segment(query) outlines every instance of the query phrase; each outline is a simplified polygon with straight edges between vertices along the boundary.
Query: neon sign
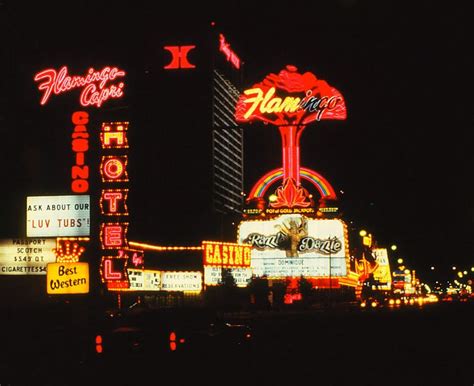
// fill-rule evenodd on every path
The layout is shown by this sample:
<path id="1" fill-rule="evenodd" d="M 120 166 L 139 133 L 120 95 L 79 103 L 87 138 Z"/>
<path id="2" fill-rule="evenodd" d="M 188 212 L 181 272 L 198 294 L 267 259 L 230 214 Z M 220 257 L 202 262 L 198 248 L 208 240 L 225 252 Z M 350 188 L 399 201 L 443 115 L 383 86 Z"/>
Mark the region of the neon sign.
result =
<path id="1" fill-rule="evenodd" d="M 89 273 L 89 267 L 88 263 L 82 263 L 75 262 L 71 263 L 50 263 L 47 267 L 47 294 L 81 294 L 89 292 L 89 284 L 90 280 Z"/>
<path id="2" fill-rule="evenodd" d="M 101 226 L 100 238 L 102 245 L 102 249 L 116 249 L 124 247 L 128 245 L 126 236 L 128 228 L 128 223 L 102 223 Z"/>
<path id="3" fill-rule="evenodd" d="M 72 181 L 71 186 L 71 190 L 76 193 L 86 193 L 89 188 L 88 177 L 89 179 L 89 167 L 85 163 L 85 154 L 89 148 L 89 144 L 88 140 L 89 136 L 86 125 L 89 121 L 89 113 L 82 111 L 73 112 L 72 118 L 72 122 L 75 126 L 74 131 L 72 134 L 72 149 L 75 154 L 75 165 L 72 166 L 71 173 Z"/>
<path id="4" fill-rule="evenodd" d="M 128 264 L 128 260 L 127 256 L 123 255 L 116 256 L 103 256 L 101 261 L 100 268 L 99 267 L 102 282 L 106 284 L 108 289 L 126 289 L 130 287 L 129 279 L 127 270 Z"/>
<path id="5" fill-rule="evenodd" d="M 275 87 L 272 87 L 265 92 L 260 88 L 245 89 L 244 94 L 251 97 L 246 98 L 242 103 L 251 104 L 243 116 L 244 119 L 248 119 L 256 110 L 263 114 L 280 113 L 284 112 L 289 113 L 293 113 L 303 111 L 316 112 L 315 120 L 320 121 L 325 112 L 325 116 L 329 117 L 331 112 L 335 110 L 343 101 L 342 97 L 334 95 L 330 96 L 323 96 L 319 97 L 313 96 L 313 90 L 306 91 L 306 96 L 302 98 L 298 97 L 292 97 L 288 96 L 284 98 L 276 97 L 274 95 L 276 91 Z"/>
<path id="6" fill-rule="evenodd" d="M 39 83 L 38 88 L 43 94 L 39 104 L 44 105 L 49 101 L 52 94 L 58 95 L 77 88 L 83 88 L 80 97 L 80 102 L 83 107 L 92 106 L 101 107 L 104 102 L 112 98 L 117 99 L 123 96 L 124 82 L 112 85 L 107 85 L 107 83 L 125 76 L 125 72 L 116 67 L 105 67 L 99 71 L 94 70 L 94 68 L 89 68 L 85 76 L 69 76 L 67 66 L 62 66 L 59 71 L 50 68 L 37 73 L 33 79 Z"/>
<path id="7" fill-rule="evenodd" d="M 187 46 L 168 46 L 162 47 L 168 51 L 172 54 L 172 58 L 169 64 L 163 67 L 165 69 L 191 69 L 197 67 L 188 61 L 188 52 L 197 47 L 194 45 L 189 45 Z"/>
<path id="8" fill-rule="evenodd" d="M 64 263 L 79 262 L 81 255 L 85 252 L 86 248 L 80 245 L 78 238 L 74 239 L 67 239 L 57 238 L 57 246 L 54 250 L 56 257 L 56 261 L 59 263 Z"/>
<path id="9" fill-rule="evenodd" d="M 126 169 L 128 161 L 128 157 L 125 155 L 120 156 L 103 156 L 100 168 L 101 173 L 103 182 L 128 182 L 128 174 Z"/>
<path id="10" fill-rule="evenodd" d="M 102 124 L 102 130 L 100 136 L 102 148 L 129 148 L 127 135 L 128 127 L 128 122 L 115 122 L 108 124 Z"/>
<path id="11" fill-rule="evenodd" d="M 220 51 L 224 54 L 226 58 L 236 69 L 240 69 L 240 65 L 241 63 L 240 59 L 230 47 L 230 44 L 226 42 L 224 35 L 220 34 L 219 35 L 219 51 Z"/>
<path id="12" fill-rule="evenodd" d="M 204 265 L 210 266 L 229 267 L 250 267 L 251 250 L 251 246 L 242 244 L 202 241 Z"/>
<path id="13" fill-rule="evenodd" d="M 128 197 L 128 189 L 103 189 L 101 195 L 100 202 L 101 214 L 108 216 L 125 216 L 129 214 L 127 205 L 126 201 Z"/>
<path id="14" fill-rule="evenodd" d="M 101 127 L 100 138 L 103 153 L 100 168 L 103 186 L 99 203 L 100 211 L 103 216 L 100 231 L 100 240 L 103 253 L 100 271 L 102 280 L 109 290 L 121 290 L 128 289 L 130 285 L 127 269 L 129 262 L 136 268 L 143 268 L 144 264 L 143 251 L 129 250 L 127 237 L 128 223 L 123 221 L 129 216 L 127 202 L 129 189 L 126 183 L 129 181 L 127 171 L 128 157 L 126 153 L 129 147 L 127 135 L 128 129 L 128 122 L 104 122 Z"/>
<path id="15" fill-rule="evenodd" d="M 118 280 L 122 279 L 123 274 L 120 272 L 116 272 L 112 271 L 112 260 L 110 259 L 106 259 L 104 262 L 104 275 L 105 279 L 110 280 Z"/>
<path id="16" fill-rule="evenodd" d="M 300 74 L 295 66 L 289 65 L 277 74 L 268 74 L 262 82 L 255 84 L 241 94 L 237 103 L 235 113 L 236 122 L 243 122 L 262 121 L 278 127 L 282 140 L 282 163 L 283 181 L 274 194 L 275 199 L 270 202 L 270 206 L 274 209 L 287 208 L 307 208 L 313 206 L 312 196 L 301 184 L 302 174 L 300 163 L 300 141 L 302 133 L 307 124 L 316 121 L 333 119 L 334 120 L 346 120 L 346 108 L 343 96 L 325 81 L 317 78 L 314 74 L 307 72 Z M 323 198 L 336 197 L 331 191 L 330 195 L 324 194 Z M 271 175 L 267 173 L 265 180 Z"/>
<path id="17" fill-rule="evenodd" d="M 143 269 L 144 267 L 144 251 L 140 250 L 127 249 L 125 250 L 119 250 L 119 256 L 122 257 L 127 258 L 129 262 L 136 269 Z"/>
<path id="18" fill-rule="evenodd" d="M 278 126 L 299 124 L 304 125 L 311 122 L 329 119 L 338 120 L 346 119 L 346 109 L 344 99 L 337 89 L 331 86 L 325 81 L 317 78 L 314 74 L 307 72 L 303 74 L 299 74 L 296 67 L 289 65 L 277 75 L 269 74 L 263 81 L 244 91 L 237 104 L 235 116 L 238 122 L 248 122 L 254 120 L 261 120 Z"/>

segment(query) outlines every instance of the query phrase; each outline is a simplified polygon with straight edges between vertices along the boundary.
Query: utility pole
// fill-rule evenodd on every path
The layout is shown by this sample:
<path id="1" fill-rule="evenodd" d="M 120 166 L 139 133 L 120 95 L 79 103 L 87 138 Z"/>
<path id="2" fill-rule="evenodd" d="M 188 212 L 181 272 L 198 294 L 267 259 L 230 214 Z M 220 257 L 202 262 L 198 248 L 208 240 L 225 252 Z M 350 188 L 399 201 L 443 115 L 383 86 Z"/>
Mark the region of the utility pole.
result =
<path id="1" fill-rule="evenodd" d="M 329 286 L 328 301 L 328 305 L 331 306 L 331 294 L 332 290 L 331 273 L 331 252 L 329 252 Z"/>

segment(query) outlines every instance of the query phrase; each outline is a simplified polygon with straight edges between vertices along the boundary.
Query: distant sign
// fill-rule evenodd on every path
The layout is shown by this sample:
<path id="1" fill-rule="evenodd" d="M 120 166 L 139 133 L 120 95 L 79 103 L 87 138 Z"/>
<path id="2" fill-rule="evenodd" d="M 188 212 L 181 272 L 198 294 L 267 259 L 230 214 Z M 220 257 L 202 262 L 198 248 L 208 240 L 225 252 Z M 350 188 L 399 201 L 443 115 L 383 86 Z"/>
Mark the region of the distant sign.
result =
<path id="1" fill-rule="evenodd" d="M 200 292 L 202 289 L 202 273 L 198 271 L 169 271 L 165 272 L 162 272 L 161 281 L 161 289 L 164 291 L 181 291 Z"/>
<path id="2" fill-rule="evenodd" d="M 375 255 L 376 259 L 377 267 L 373 273 L 374 279 L 381 283 L 379 288 L 385 290 L 391 290 L 391 275 L 389 262 L 387 250 L 386 248 L 375 248 L 373 251 Z"/>
<path id="3" fill-rule="evenodd" d="M 237 54 L 231 49 L 230 45 L 226 40 L 225 36 L 223 34 L 219 34 L 219 51 L 223 53 L 226 58 L 232 65 L 236 70 L 240 69 L 241 63 L 241 61 Z"/>
<path id="4" fill-rule="evenodd" d="M 130 283 L 129 291 L 172 291 L 195 292 L 200 292 L 202 289 L 202 272 L 196 271 L 166 271 L 144 270 L 127 268 L 128 275 Z"/>
<path id="5" fill-rule="evenodd" d="M 8 239 L 0 240 L 0 275 L 46 275 L 46 268 L 48 263 L 52 263 L 56 261 L 56 257 L 54 250 L 56 247 L 56 239 L 52 238 L 47 239 L 43 238 L 33 238 L 29 239 Z"/>
<path id="6" fill-rule="evenodd" d="M 52 263 L 47 265 L 47 294 L 74 294 L 89 293 L 89 268 L 88 263 Z"/>
<path id="7" fill-rule="evenodd" d="M 234 279 L 236 286 L 241 287 L 247 287 L 248 283 L 252 276 L 252 268 L 229 268 L 228 271 Z M 214 266 L 210 266 L 204 265 L 204 284 L 212 286 L 213 285 L 219 285 L 222 281 L 222 268 Z"/>
<path id="8" fill-rule="evenodd" d="M 27 213 L 26 217 L 27 221 L 27 237 L 53 237 L 76 236 L 90 236 L 90 195 L 68 195 L 66 196 L 33 196 L 27 197 L 26 209 Z"/>
<path id="9" fill-rule="evenodd" d="M 130 285 L 129 290 L 132 291 L 161 291 L 161 276 L 162 272 L 153 270 L 147 270 L 127 268 Z"/>

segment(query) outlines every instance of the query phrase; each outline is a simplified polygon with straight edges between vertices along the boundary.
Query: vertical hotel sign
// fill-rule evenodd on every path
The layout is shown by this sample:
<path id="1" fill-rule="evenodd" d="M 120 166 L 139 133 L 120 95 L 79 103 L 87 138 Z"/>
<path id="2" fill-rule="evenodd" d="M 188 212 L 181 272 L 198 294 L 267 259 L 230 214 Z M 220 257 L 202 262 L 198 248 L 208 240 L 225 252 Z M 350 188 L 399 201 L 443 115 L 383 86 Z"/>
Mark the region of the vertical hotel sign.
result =
<path id="1" fill-rule="evenodd" d="M 127 236 L 129 215 L 127 204 L 129 179 L 128 172 L 128 150 L 129 146 L 127 136 L 128 122 L 103 122 L 101 129 L 100 138 L 102 153 L 100 168 L 102 187 L 100 201 L 100 208 L 102 219 L 100 226 L 100 239 L 102 254 L 100 269 L 101 279 L 106 285 L 109 290 L 117 290 L 126 289 L 130 286 L 127 272 L 128 258 L 128 243 Z"/>

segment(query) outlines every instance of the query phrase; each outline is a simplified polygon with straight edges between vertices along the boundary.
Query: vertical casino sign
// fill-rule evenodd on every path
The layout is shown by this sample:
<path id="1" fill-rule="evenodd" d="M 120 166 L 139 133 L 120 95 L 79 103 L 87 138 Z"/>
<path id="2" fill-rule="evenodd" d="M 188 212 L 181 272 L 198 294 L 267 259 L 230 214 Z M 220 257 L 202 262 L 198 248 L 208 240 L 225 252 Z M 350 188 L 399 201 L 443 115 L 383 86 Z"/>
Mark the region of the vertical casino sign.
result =
<path id="1" fill-rule="evenodd" d="M 77 111 L 72 114 L 72 122 L 75 127 L 71 136 L 72 141 L 71 145 L 75 161 L 71 169 L 71 189 L 73 193 L 83 194 L 89 191 L 89 167 L 86 162 L 86 154 L 89 149 L 89 134 L 87 130 L 87 125 L 89 122 L 89 114 L 84 111 Z"/>

